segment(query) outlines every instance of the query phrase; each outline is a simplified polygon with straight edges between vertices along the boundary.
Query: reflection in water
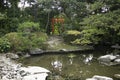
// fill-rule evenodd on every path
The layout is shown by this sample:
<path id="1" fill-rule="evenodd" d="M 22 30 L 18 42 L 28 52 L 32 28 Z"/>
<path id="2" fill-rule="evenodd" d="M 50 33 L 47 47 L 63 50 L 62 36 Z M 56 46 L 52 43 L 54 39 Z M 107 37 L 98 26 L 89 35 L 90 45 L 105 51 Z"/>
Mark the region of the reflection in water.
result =
<path id="1" fill-rule="evenodd" d="M 84 63 L 90 65 L 90 62 L 93 58 L 93 54 L 89 54 L 87 58 L 85 55 L 82 56 L 86 57 L 83 61 Z"/>
<path id="2" fill-rule="evenodd" d="M 71 52 L 68 56 L 70 65 L 74 64 L 73 63 L 73 58 L 77 56 L 76 55 L 72 53 Z"/>
<path id="3" fill-rule="evenodd" d="M 69 60 L 71 66 L 73 63 L 73 58 L 71 58 Z"/>
<path id="4" fill-rule="evenodd" d="M 60 72 L 62 68 L 62 63 L 59 61 L 57 60 L 51 63 L 51 65 L 52 65 L 54 69 L 58 69 Z"/>
<path id="5" fill-rule="evenodd" d="M 114 74 L 119 74 L 120 72 L 120 68 L 119 64 L 118 66 L 108 66 L 100 64 L 98 60 L 97 62 L 97 58 L 102 55 L 102 51 L 98 51 L 98 52 L 87 53 L 81 54 L 83 53 L 77 54 L 71 54 L 73 53 L 67 54 L 48 54 L 40 56 L 38 56 L 27 58 L 25 60 L 24 59 L 22 63 L 28 66 L 38 66 L 43 67 L 51 71 L 53 74 L 54 79 L 50 79 L 53 80 L 85 80 L 87 78 L 91 77 L 95 75 L 105 76 L 112 77 L 112 79 Z M 63 78 L 65 79 L 62 79 Z"/>

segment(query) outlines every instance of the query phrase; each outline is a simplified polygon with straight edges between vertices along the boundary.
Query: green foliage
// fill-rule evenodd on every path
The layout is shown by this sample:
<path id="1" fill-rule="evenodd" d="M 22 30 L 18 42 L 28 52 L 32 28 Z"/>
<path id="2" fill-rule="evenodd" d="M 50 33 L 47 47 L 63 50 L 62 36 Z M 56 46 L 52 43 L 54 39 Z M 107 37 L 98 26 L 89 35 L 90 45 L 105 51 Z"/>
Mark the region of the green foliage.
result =
<path id="1" fill-rule="evenodd" d="M 101 37 L 105 32 L 101 30 L 95 29 L 87 29 L 85 30 L 80 31 L 82 32 L 77 32 L 75 33 L 74 31 L 74 35 L 79 34 L 80 37 L 78 37 L 72 41 L 70 42 L 73 44 L 78 44 L 76 45 L 80 44 L 79 45 L 94 44 L 98 44 L 98 43 L 101 39 Z M 70 31 L 69 33 L 71 33 Z"/>
<path id="2" fill-rule="evenodd" d="M 103 7 L 104 5 L 102 1 L 96 2 L 98 1 L 94 2 L 95 3 L 91 5 L 91 10 L 94 10 L 92 11 L 97 10 Z"/>
<path id="3" fill-rule="evenodd" d="M 6 15 L 1 13 L 0 14 L 0 19 L 4 19 Z"/>
<path id="4" fill-rule="evenodd" d="M 105 3 L 102 2 L 104 1 L 95 1 L 93 4 L 89 5 L 89 8 L 87 8 L 91 11 L 90 12 L 94 12 L 95 15 L 97 13 L 102 13 L 102 8 L 105 7 Z M 93 13 L 92 13 L 92 14 L 93 14 Z"/>
<path id="5" fill-rule="evenodd" d="M 55 35 L 59 35 L 60 34 L 59 31 L 59 26 L 55 25 L 54 28 L 54 33 Z"/>
<path id="6" fill-rule="evenodd" d="M 70 35 L 74 35 L 75 36 L 80 35 L 80 32 L 76 30 L 69 30 L 69 32 L 68 30 L 66 34 Z"/>
<path id="7" fill-rule="evenodd" d="M 16 18 L 9 18 L 3 17 L 5 18 L 0 18 L 0 34 L 1 36 L 6 34 L 7 33 L 11 32 L 15 32 L 18 26 L 19 20 Z"/>
<path id="8" fill-rule="evenodd" d="M 70 43 L 75 40 L 79 38 L 80 38 L 80 34 L 82 33 L 76 30 L 69 30 L 65 32 L 64 35 L 64 40 L 68 43 Z"/>
<path id="9" fill-rule="evenodd" d="M 82 39 L 77 39 L 71 42 L 72 44 L 81 45 L 87 45 L 93 43 L 91 41 L 84 38 L 80 38 Z"/>
<path id="10" fill-rule="evenodd" d="M 6 39 L 4 38 L 0 38 L 0 52 L 8 52 L 10 50 L 11 46 L 10 42 Z"/>
<path id="11" fill-rule="evenodd" d="M 120 0 L 113 0 L 115 1 L 109 0 L 105 0 L 106 5 L 108 5 L 109 6 L 111 11 L 120 9 Z"/>
<path id="12" fill-rule="evenodd" d="M 44 42 L 47 41 L 48 37 L 45 33 L 39 32 L 35 33 L 32 33 L 30 37 L 30 39 L 32 43 L 32 47 L 35 48 L 39 48 L 44 49 L 45 47 L 45 46 Z"/>
<path id="13" fill-rule="evenodd" d="M 39 32 L 40 33 L 32 33 L 28 36 L 25 36 L 27 35 L 23 33 L 11 32 L 13 33 L 9 33 L 4 36 L 4 38 L 8 39 L 11 45 L 11 49 L 14 51 L 25 51 L 36 48 L 41 48 L 41 50 L 44 46 L 44 44 L 43 44 L 47 39 L 47 35 Z"/>
<path id="14" fill-rule="evenodd" d="M 0 36 L 2 36 L 6 34 L 8 40 L 10 37 L 10 42 L 15 45 L 11 47 L 14 49 L 18 50 L 23 50 L 29 48 L 36 47 L 39 45 L 36 45 L 38 42 L 40 47 L 42 44 L 46 39 L 47 38 L 44 38 L 35 33 L 41 30 L 40 28 L 41 26 L 44 30 L 42 31 L 46 31 L 46 28 L 47 30 L 49 25 L 50 27 L 48 31 L 50 31 L 51 26 L 51 19 L 55 16 L 60 15 L 57 17 L 64 17 L 65 21 L 63 25 L 62 25 L 64 28 L 64 30 L 71 30 L 71 29 L 75 30 L 79 30 L 81 32 L 69 31 L 69 35 L 67 32 L 64 36 L 66 41 L 74 43 L 83 44 L 97 44 L 103 42 L 103 43 L 108 42 L 113 44 L 116 43 L 120 43 L 120 18 L 120 0 L 54 0 L 37 0 L 39 1 L 34 4 L 30 4 L 34 2 L 33 0 L 23 0 L 26 1 L 33 7 L 28 7 L 24 9 L 20 10 L 17 5 L 17 3 L 20 1 L 18 0 L 13 1 L 11 0 L 8 2 L 11 4 L 11 8 L 8 3 L 4 4 L 4 0 L 2 0 L 0 3 Z M 58 34 L 64 32 L 62 31 L 63 30 L 59 31 L 59 25 L 56 25 L 58 28 L 55 29 L 55 34 Z M 20 44 L 21 48 L 17 49 L 14 46 L 15 46 L 19 47 Z M 21 33 L 9 33 L 11 32 L 15 32 L 17 31 Z M 16 40 L 15 43 L 12 43 L 13 40 L 14 42 L 14 38 Z M 107 10 L 104 13 L 103 8 Z M 93 11 L 96 14 L 92 14 Z M 20 24 L 19 23 L 19 22 L 24 22 Z M 57 8 L 61 8 L 60 10 Z M 10 35 L 9 37 L 8 39 L 8 35 Z M 15 38 L 12 37 L 16 36 L 15 37 Z M 62 15 L 61 13 L 62 11 Z"/>
<path id="15" fill-rule="evenodd" d="M 120 18 L 119 20 L 120 15 L 118 14 L 120 14 L 120 10 L 115 10 L 115 11 L 104 14 L 94 15 L 92 15 L 88 18 L 84 18 L 84 21 L 80 23 L 84 26 L 82 26 L 83 30 L 82 32 L 84 35 L 82 36 L 86 39 L 88 39 L 94 43 L 96 43 L 96 40 L 98 44 L 99 42 L 99 41 L 103 43 L 104 43 L 108 42 L 112 44 L 119 43 L 120 38 L 119 40 L 118 37 L 119 37 L 118 33 L 119 35 L 120 25 L 119 27 L 120 23 Z"/>
<path id="16" fill-rule="evenodd" d="M 29 22 L 24 22 L 20 24 L 19 23 L 18 31 L 21 32 L 35 32 L 40 30 L 39 23 L 30 22 L 28 21 Z"/>
<path id="17" fill-rule="evenodd" d="M 24 42 L 22 42 L 26 40 L 27 39 L 25 39 L 20 36 L 22 35 L 15 32 L 11 32 L 13 33 L 9 33 L 4 36 L 7 40 L 8 39 L 11 44 L 11 47 L 13 51 L 17 51 L 18 50 L 19 51 L 21 47 L 21 44 L 22 46 Z M 23 39 L 24 39 L 25 40 L 23 40 Z"/>

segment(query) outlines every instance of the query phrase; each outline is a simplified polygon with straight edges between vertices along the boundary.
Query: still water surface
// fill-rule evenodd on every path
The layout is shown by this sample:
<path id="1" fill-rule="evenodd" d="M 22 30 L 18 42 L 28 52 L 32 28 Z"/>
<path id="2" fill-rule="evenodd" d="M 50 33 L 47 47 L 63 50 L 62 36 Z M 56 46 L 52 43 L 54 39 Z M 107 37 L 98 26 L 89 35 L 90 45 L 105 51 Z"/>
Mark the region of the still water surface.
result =
<path id="1" fill-rule="evenodd" d="M 106 76 L 114 78 L 113 76 L 114 74 L 118 74 L 119 73 L 120 75 L 120 65 L 112 66 L 108 66 L 98 63 L 100 62 L 96 59 L 100 56 L 106 54 L 106 51 L 93 51 L 95 52 L 83 53 L 78 53 L 74 54 L 76 53 L 62 54 L 49 54 L 37 56 L 35 56 L 28 58 L 24 59 L 22 63 L 27 66 L 38 66 L 43 67 L 51 71 L 52 73 L 53 71 L 53 75 L 58 76 L 64 78 L 66 78 L 66 80 L 86 80 L 84 79 L 89 78 L 95 75 Z M 61 79 L 56 79 L 59 80 L 63 80 Z M 114 80 L 116 80 L 115 78 Z"/>

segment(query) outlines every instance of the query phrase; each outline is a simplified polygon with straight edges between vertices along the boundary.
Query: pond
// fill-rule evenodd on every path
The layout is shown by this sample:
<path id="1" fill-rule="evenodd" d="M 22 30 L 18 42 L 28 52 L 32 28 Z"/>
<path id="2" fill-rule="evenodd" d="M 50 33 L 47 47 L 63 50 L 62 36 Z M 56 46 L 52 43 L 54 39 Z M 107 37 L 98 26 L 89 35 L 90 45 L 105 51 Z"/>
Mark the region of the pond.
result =
<path id="1" fill-rule="evenodd" d="M 77 53 L 61 54 L 50 54 L 35 56 L 33 56 L 29 58 L 24 59 L 22 62 L 25 66 L 38 66 L 43 67 L 51 71 L 52 73 L 51 78 L 53 78 L 48 80 L 86 80 L 84 79 L 89 78 L 95 75 L 105 76 L 110 77 L 114 79 L 114 74 L 118 74 L 119 73 L 120 75 L 120 67 L 119 65 L 113 66 L 107 66 L 99 63 L 99 61 L 97 59 L 98 57 L 103 55 L 106 54 L 107 51 L 103 50 L 97 50 L 95 51 L 83 53 Z"/>

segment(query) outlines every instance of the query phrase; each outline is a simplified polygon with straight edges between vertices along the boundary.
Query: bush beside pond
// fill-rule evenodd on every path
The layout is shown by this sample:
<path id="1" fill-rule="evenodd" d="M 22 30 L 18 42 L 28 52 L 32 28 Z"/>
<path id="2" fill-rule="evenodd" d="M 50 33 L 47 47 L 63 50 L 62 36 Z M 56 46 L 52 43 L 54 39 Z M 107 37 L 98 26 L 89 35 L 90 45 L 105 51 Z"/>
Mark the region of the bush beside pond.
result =
<path id="1" fill-rule="evenodd" d="M 11 46 L 11 43 L 7 40 L 9 39 L 1 38 L 0 39 L 0 52 L 3 53 L 1 52 L 6 52 L 10 50 Z"/>
<path id="2" fill-rule="evenodd" d="M 18 51 L 27 51 L 31 49 L 38 48 L 42 48 L 40 49 L 45 48 L 44 42 L 48 39 L 46 38 L 48 38 L 46 34 L 41 32 L 33 33 L 31 33 L 28 35 L 24 33 L 12 32 L 10 33 L 9 33 L 5 35 L 3 39 L 0 40 L 1 42 L 0 44 L 2 45 L 3 45 L 2 42 L 3 41 L 5 40 L 2 40 L 4 39 L 8 40 L 8 43 L 12 45 L 8 45 L 10 46 L 10 50 L 9 48 L 5 50 L 2 51 L 5 52 L 6 50 L 9 51 L 17 52 Z M 4 46 L 6 45 L 7 46 L 7 44 L 6 44 L 5 43 Z"/>
<path id="3" fill-rule="evenodd" d="M 11 32 L 6 34 L 1 38 L 0 39 L 0 52 L 5 52 L 10 51 L 14 52 L 23 51 L 25 52 L 30 50 L 31 49 L 39 48 L 44 49 L 45 49 L 47 45 L 44 43 L 47 39 L 48 37 L 46 33 L 40 32 L 40 27 L 39 23 L 32 22 L 28 21 L 25 22 L 21 23 L 20 23 L 17 29 L 17 32 Z"/>
<path id="4" fill-rule="evenodd" d="M 64 38 L 65 42 L 71 43 L 73 41 L 79 38 L 80 38 L 80 32 L 75 30 L 69 30 L 65 32 Z"/>
<path id="5" fill-rule="evenodd" d="M 19 26 L 17 30 L 19 32 L 25 32 L 23 33 L 30 32 L 36 32 L 40 30 L 40 29 L 39 25 L 40 27 L 39 23 L 32 22 L 26 21 L 28 22 L 24 22 L 20 24 L 19 25 Z"/>
<path id="6" fill-rule="evenodd" d="M 87 45 L 92 43 L 90 39 L 89 41 L 89 39 L 84 37 L 83 32 L 82 32 L 75 30 L 68 30 L 68 32 L 67 30 L 64 36 L 65 43 L 66 42 L 77 45 L 86 45 L 87 43 Z"/>

